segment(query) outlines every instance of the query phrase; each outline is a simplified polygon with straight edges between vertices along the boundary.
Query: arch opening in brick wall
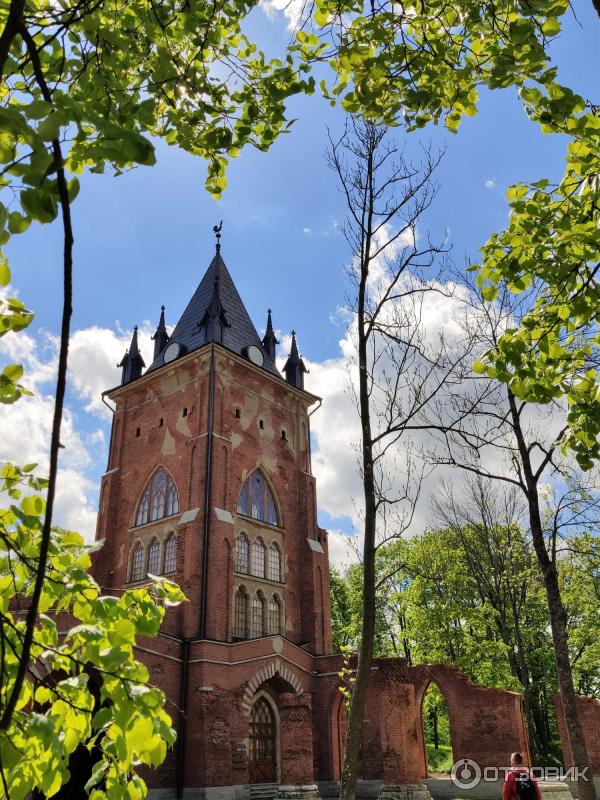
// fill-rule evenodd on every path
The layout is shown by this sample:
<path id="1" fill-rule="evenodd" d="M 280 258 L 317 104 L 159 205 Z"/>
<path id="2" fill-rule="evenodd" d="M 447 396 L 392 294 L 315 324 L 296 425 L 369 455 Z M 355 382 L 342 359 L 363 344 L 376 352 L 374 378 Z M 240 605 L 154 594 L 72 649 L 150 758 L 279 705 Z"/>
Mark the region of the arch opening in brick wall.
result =
<path id="1" fill-rule="evenodd" d="M 447 699 L 442 689 L 435 680 L 431 679 L 427 684 L 422 694 L 419 709 L 422 740 L 424 771 L 426 777 L 430 777 L 431 772 L 436 770 L 431 768 L 427 744 L 433 744 L 435 749 L 435 740 L 437 732 L 438 744 L 444 752 L 445 745 L 449 745 L 451 756 L 453 751 L 452 729 Z M 443 741 L 446 737 L 441 729 L 443 720 L 430 716 L 434 741 L 428 742 L 428 719 L 429 711 L 426 707 L 428 699 L 437 693 L 439 701 L 431 706 L 440 706 L 434 710 L 439 714 L 444 709 L 448 727 L 447 742 Z"/>
<path id="2" fill-rule="evenodd" d="M 340 781 L 342 773 L 347 727 L 346 699 L 340 690 L 336 687 L 330 707 L 329 728 L 331 761 L 330 768 L 333 781 Z"/>
<path id="3" fill-rule="evenodd" d="M 249 714 L 256 692 L 260 689 L 267 683 L 271 683 L 277 691 L 284 692 L 294 693 L 298 695 L 302 695 L 304 691 L 302 684 L 296 675 L 288 668 L 278 661 L 274 661 L 257 672 L 247 683 L 244 692 L 242 704 L 245 711 Z"/>

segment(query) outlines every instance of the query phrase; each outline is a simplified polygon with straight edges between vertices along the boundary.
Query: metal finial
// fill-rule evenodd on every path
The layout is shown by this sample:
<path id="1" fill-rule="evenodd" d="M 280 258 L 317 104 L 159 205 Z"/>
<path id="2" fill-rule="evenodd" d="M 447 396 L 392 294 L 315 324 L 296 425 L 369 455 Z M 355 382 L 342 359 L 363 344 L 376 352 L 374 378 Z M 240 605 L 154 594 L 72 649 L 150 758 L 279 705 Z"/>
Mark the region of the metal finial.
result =
<path id="1" fill-rule="evenodd" d="M 137 332 L 138 330 L 138 325 L 136 325 L 138 324 L 134 325 L 134 331 Z"/>
<path id="2" fill-rule="evenodd" d="M 296 331 L 294 330 L 292 330 L 291 333 L 292 336 L 295 336 L 296 335 Z"/>
<path id="3" fill-rule="evenodd" d="M 164 313 L 165 309 L 165 305 L 161 305 L 161 311 L 163 311 Z"/>
<path id="4" fill-rule="evenodd" d="M 221 233 L 223 222 L 222 219 L 218 225 L 213 225 L 213 230 L 216 236 L 216 252 L 219 253 L 220 251 L 220 243 Z"/>

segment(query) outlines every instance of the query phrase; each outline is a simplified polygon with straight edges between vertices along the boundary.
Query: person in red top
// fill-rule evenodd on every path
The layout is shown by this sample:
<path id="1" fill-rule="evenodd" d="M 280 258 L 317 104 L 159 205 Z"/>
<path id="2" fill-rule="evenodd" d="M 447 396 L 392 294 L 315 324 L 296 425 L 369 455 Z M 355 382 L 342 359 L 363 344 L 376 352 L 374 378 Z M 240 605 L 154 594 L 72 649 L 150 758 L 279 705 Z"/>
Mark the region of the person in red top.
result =
<path id="1" fill-rule="evenodd" d="M 504 781 L 502 795 L 502 800 L 541 800 L 541 792 L 536 781 L 523 764 L 523 757 L 521 753 L 516 752 L 511 755 L 511 769 L 507 773 Z"/>

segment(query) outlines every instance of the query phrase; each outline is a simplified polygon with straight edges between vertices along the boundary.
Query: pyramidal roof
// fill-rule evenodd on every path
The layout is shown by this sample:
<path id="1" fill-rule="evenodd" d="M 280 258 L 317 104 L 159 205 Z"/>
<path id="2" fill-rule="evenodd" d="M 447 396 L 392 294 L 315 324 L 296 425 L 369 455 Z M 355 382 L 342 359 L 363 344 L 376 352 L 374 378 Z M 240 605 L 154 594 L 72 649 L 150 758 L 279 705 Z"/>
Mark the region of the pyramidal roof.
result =
<path id="1" fill-rule="evenodd" d="M 169 344 L 175 342 L 181 345 L 185 354 L 201 347 L 211 341 L 215 341 L 237 354 L 244 355 L 246 348 L 253 345 L 261 349 L 264 356 L 264 368 L 271 373 L 281 377 L 272 358 L 263 345 L 243 303 L 218 248 L 215 256 L 209 266 L 200 283 L 169 338 Z M 163 366 L 163 350 L 156 357 L 150 367 L 149 371 Z"/>

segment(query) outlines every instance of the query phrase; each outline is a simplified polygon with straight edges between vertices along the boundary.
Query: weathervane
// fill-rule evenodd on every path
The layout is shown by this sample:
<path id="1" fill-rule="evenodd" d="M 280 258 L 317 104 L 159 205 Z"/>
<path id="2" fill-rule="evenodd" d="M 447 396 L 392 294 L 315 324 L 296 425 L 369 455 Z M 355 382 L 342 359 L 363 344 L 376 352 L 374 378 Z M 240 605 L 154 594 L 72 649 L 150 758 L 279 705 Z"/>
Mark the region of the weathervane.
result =
<path id="1" fill-rule="evenodd" d="M 223 222 L 222 219 L 218 225 L 213 225 L 213 230 L 216 236 L 216 252 L 219 253 L 220 251 L 220 243 L 221 233 Z"/>

